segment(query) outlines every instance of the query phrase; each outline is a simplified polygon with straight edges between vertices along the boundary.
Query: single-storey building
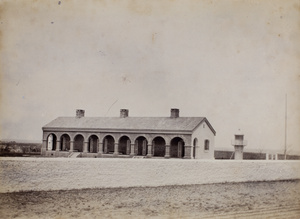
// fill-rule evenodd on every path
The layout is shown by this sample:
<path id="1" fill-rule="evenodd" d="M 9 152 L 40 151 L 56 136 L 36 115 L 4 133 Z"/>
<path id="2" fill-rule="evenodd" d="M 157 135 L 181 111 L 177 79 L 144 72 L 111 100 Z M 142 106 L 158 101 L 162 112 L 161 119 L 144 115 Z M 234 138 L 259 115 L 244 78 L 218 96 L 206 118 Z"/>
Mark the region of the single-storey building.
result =
<path id="1" fill-rule="evenodd" d="M 44 156 L 68 157 L 75 153 L 83 157 L 135 157 L 140 156 L 150 158 L 154 157 L 169 158 L 204 159 L 214 159 L 214 138 L 216 133 L 209 121 L 204 117 L 179 117 L 179 109 L 172 109 L 169 117 L 130 117 L 128 109 L 120 109 L 120 117 L 85 117 L 85 110 L 76 110 L 76 117 L 59 117 L 42 127 L 43 133 L 43 141 L 41 153 Z"/>

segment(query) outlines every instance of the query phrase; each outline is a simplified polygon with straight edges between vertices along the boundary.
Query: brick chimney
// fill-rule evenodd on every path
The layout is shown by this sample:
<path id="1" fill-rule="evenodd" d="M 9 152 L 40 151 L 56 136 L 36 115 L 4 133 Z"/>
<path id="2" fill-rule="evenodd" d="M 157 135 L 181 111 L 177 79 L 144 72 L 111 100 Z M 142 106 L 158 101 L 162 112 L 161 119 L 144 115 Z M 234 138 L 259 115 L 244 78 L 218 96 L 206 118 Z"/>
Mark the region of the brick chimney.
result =
<path id="1" fill-rule="evenodd" d="M 178 118 L 179 116 L 179 109 L 173 108 L 171 109 L 171 113 L 170 117 L 173 118 Z"/>
<path id="2" fill-rule="evenodd" d="M 120 112 L 120 118 L 124 118 L 128 117 L 129 113 L 129 110 L 127 109 L 121 109 Z"/>
<path id="3" fill-rule="evenodd" d="M 76 117 L 79 118 L 84 117 L 85 111 L 86 110 L 78 109 L 76 111 Z"/>

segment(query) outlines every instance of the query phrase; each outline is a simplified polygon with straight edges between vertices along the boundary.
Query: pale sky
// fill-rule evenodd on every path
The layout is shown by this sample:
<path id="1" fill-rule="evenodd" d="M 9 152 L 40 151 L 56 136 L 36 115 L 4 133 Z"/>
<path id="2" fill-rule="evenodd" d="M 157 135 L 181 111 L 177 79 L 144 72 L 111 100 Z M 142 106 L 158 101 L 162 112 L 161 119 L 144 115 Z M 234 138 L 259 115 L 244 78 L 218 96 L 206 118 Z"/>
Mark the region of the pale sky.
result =
<path id="1" fill-rule="evenodd" d="M 42 126 L 59 116 L 75 116 L 75 109 L 84 109 L 87 116 L 119 116 L 120 108 L 128 108 L 130 116 L 169 116 L 171 108 L 180 108 L 180 116 L 206 116 L 216 131 L 215 147 L 233 149 L 230 143 L 238 129 L 242 130 L 248 143 L 245 150 L 258 150 L 265 151 L 277 150 L 284 151 L 285 94 L 288 101 L 287 139 L 288 151 L 300 151 L 300 0 L 276 0 L 232 0 L 210 1 L 201 0 L 115 1 L 86 0 L 81 2 L 68 0 L 52 1 L 21 1 L 0 1 L 0 40 L 1 96 L 0 139 L 18 139 L 42 141 Z"/>

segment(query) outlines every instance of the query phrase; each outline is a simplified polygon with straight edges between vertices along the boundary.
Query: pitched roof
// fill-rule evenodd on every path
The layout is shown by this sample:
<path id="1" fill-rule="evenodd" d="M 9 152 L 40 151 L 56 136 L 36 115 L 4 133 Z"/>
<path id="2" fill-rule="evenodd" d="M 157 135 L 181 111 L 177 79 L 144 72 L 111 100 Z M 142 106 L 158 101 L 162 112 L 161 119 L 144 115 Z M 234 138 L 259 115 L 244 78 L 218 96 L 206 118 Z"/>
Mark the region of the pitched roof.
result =
<path id="1" fill-rule="evenodd" d="M 89 129 L 105 129 L 112 130 L 110 129 L 121 130 L 135 130 L 168 131 L 191 131 L 195 129 L 202 121 L 206 121 L 209 125 L 213 132 L 216 133 L 208 122 L 205 117 L 180 117 L 176 118 L 166 117 L 128 117 L 124 118 L 116 117 L 83 117 L 79 118 L 75 117 L 59 117 L 52 121 L 43 127 L 47 129 L 52 128 Z"/>

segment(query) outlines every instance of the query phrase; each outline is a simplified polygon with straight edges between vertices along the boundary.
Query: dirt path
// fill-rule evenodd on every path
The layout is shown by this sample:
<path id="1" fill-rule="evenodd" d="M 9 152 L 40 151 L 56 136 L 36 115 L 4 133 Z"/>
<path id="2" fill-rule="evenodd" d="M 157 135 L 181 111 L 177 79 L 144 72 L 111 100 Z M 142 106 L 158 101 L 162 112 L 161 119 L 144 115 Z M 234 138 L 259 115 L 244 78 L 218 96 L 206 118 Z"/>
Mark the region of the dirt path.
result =
<path id="1" fill-rule="evenodd" d="M 263 182 L 224 184 L 196 185 L 151 187 L 117 188 L 52 191 L 17 192 L 0 194 L 0 212 L 1 218 L 150 218 L 263 218 L 300 218 L 300 180 L 295 181 Z"/>

